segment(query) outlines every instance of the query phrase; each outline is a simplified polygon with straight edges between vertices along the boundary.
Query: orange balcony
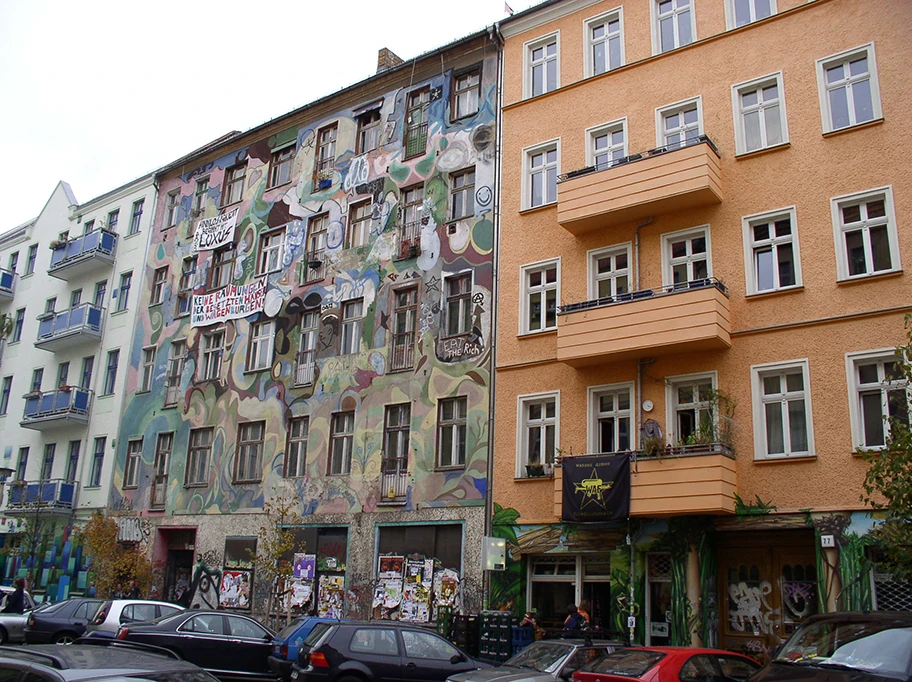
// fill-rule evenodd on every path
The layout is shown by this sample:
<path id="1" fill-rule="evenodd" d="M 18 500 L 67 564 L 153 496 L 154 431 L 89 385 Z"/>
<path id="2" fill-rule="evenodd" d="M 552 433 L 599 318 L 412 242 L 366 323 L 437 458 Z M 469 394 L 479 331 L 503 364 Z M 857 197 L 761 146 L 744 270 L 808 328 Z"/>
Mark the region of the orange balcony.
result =
<path id="1" fill-rule="evenodd" d="M 558 186 L 557 219 L 559 224 L 575 236 L 592 230 L 642 219 L 649 216 L 679 211 L 700 206 L 720 203 L 723 199 L 719 154 L 711 140 L 704 135 L 684 146 L 674 149 L 662 147 L 614 161 L 604 169 L 594 166 L 573 171 L 561 177 Z"/>
<path id="2" fill-rule="evenodd" d="M 731 344 L 729 300 L 724 284 L 714 279 L 706 279 L 654 290 L 643 290 L 608 298 L 561 306 L 559 310 L 557 341 L 557 359 L 575 367 L 651 356 L 729 348 Z"/>

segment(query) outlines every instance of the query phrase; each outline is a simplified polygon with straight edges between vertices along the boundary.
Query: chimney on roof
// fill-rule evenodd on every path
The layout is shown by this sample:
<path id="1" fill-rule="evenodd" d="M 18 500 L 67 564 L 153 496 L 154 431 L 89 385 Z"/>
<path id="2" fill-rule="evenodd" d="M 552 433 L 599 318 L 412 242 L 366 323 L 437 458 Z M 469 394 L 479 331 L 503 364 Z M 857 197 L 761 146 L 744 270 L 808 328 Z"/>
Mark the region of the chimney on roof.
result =
<path id="1" fill-rule="evenodd" d="M 378 74 L 401 64 L 403 60 L 387 48 L 383 48 L 378 51 L 377 72 Z"/>

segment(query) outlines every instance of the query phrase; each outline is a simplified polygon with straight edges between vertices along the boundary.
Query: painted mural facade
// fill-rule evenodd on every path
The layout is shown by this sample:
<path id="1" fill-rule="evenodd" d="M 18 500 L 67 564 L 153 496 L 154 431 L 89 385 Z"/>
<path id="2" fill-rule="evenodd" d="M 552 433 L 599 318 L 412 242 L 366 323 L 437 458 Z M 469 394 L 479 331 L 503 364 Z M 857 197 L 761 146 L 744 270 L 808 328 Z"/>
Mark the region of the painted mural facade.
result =
<path id="1" fill-rule="evenodd" d="M 209 552 L 209 565 L 229 568 L 228 538 L 255 537 L 264 502 L 279 491 L 291 491 L 312 534 L 308 548 L 323 576 L 346 575 L 350 609 L 367 608 L 378 553 L 421 551 L 464 579 L 477 581 L 487 477 L 494 233 L 495 107 L 497 59 L 478 36 L 420 62 L 394 69 L 184 161 L 162 172 L 156 229 L 146 269 L 145 308 L 130 356 L 130 387 L 118 445 L 114 508 L 146 517 L 153 526 L 152 556 L 165 570 L 165 591 L 188 573 L 190 562 Z M 435 554 L 434 545 L 454 544 L 458 550 Z"/>

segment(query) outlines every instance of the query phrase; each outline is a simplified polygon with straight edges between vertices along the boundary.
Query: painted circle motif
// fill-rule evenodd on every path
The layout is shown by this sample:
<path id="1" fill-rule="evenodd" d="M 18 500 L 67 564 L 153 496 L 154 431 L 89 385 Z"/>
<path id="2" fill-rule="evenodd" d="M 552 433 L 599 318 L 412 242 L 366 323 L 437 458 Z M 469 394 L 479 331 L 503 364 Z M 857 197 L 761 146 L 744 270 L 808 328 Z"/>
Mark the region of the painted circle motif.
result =
<path id="1" fill-rule="evenodd" d="M 270 318 L 275 317 L 280 311 L 283 300 L 281 293 L 276 289 L 271 289 L 266 292 L 265 296 L 263 312 Z"/>

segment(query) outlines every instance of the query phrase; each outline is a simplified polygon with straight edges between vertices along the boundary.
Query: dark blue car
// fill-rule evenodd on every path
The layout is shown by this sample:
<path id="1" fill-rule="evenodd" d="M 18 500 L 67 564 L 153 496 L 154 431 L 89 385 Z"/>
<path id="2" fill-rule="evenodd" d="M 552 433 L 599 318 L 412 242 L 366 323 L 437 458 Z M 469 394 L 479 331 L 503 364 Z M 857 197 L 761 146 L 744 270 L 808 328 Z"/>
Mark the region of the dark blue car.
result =
<path id="1" fill-rule="evenodd" d="M 341 622 L 335 619 L 305 616 L 297 618 L 279 632 L 273 641 L 273 648 L 268 658 L 269 668 L 285 682 L 290 682 L 290 676 L 292 665 L 297 659 L 299 646 L 311 631 L 317 623 L 332 623 Z"/>

